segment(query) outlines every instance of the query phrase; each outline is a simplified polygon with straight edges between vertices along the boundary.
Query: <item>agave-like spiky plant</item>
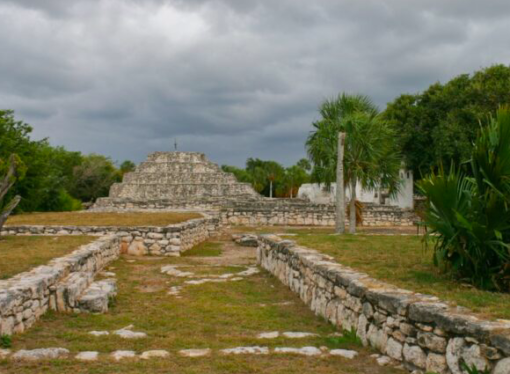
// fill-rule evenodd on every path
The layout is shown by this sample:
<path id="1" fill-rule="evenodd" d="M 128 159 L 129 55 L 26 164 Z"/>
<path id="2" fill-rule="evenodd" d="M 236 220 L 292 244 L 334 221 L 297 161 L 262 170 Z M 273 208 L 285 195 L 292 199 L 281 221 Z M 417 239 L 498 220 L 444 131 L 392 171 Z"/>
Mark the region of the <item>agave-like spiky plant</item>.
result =
<path id="1" fill-rule="evenodd" d="M 481 127 L 480 133 L 474 145 L 471 159 L 465 172 L 459 167 L 452 166 L 448 172 L 442 168 L 421 181 L 418 186 L 427 198 L 427 207 L 424 218 L 425 223 L 430 230 L 429 234 L 435 235 L 434 259 L 437 264 L 479 287 L 491 290 L 510 291 L 510 109 L 504 107 L 498 111 L 496 118 L 490 118 L 487 124 Z"/>

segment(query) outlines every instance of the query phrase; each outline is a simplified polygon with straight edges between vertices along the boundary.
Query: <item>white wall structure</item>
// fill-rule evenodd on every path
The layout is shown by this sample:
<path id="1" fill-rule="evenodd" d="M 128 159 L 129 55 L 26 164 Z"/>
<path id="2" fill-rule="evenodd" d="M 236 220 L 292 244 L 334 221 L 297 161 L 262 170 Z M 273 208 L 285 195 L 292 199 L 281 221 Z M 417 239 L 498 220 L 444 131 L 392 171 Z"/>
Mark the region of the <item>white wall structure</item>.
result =
<path id="1" fill-rule="evenodd" d="M 372 190 L 362 190 L 360 183 L 357 184 L 356 191 L 357 199 L 363 203 L 373 203 L 379 205 L 388 205 L 397 206 L 404 209 L 414 209 L 413 194 L 413 190 L 414 180 L 412 171 L 401 169 L 400 176 L 402 183 L 399 193 L 394 197 L 385 197 L 384 192 L 379 188 Z M 328 191 L 324 184 L 303 184 L 298 191 L 298 198 L 303 198 L 309 200 L 314 203 L 321 204 L 335 204 L 336 185 L 334 182 Z M 348 186 L 346 189 L 346 198 L 350 200 L 350 190 Z"/>

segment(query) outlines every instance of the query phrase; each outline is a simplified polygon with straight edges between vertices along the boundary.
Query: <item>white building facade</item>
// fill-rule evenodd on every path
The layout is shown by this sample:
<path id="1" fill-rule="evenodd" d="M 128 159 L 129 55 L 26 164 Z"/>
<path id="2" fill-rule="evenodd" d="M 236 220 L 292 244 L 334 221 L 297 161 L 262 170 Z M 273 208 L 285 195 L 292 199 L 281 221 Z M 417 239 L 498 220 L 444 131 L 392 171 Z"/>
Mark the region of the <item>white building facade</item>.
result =
<path id="1" fill-rule="evenodd" d="M 386 205 L 397 206 L 403 209 L 414 209 L 414 195 L 413 191 L 414 183 L 413 173 L 409 170 L 401 169 L 399 173 L 402 182 L 399 193 L 394 197 L 389 197 L 385 191 L 380 188 L 376 188 L 373 190 L 366 190 L 362 189 L 360 183 L 357 184 L 356 191 L 357 200 L 363 203 L 371 203 L 379 205 Z M 328 192 L 324 184 L 303 184 L 298 191 L 298 198 L 306 199 L 314 203 L 323 204 L 335 204 L 336 183 L 332 183 Z M 346 189 L 346 198 L 349 199 L 351 195 L 349 186 Z"/>

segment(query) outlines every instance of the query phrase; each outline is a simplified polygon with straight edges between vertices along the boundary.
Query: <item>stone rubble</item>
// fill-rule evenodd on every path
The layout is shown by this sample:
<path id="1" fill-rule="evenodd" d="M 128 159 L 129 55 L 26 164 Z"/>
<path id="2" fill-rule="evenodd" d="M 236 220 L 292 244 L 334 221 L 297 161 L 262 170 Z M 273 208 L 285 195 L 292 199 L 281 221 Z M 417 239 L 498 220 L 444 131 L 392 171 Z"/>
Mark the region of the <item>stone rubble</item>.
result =
<path id="1" fill-rule="evenodd" d="M 0 360 L 7 358 L 12 352 L 10 351 L 12 350 L 6 349 L 0 349 Z"/>

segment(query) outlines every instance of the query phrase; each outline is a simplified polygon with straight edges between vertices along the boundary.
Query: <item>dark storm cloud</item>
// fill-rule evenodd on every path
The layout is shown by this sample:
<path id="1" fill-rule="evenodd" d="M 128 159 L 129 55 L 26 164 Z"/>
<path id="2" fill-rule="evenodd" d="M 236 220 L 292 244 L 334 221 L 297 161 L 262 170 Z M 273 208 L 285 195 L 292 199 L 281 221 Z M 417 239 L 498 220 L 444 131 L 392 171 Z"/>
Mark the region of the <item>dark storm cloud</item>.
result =
<path id="1" fill-rule="evenodd" d="M 118 160 L 129 159 L 140 161 L 151 151 L 172 149 L 176 137 L 181 150 L 203 151 L 218 162 L 242 165 L 247 157 L 273 158 L 289 164 L 304 156 L 304 142 L 321 101 L 342 91 L 363 93 L 371 96 L 381 108 L 400 93 L 420 91 L 431 84 L 496 63 L 509 63 L 510 5 L 507 0 L 491 0 L 490 4 L 476 0 L 320 0 L 316 1 L 278 0 L 101 0 L 0 0 L 0 107 L 15 109 L 18 117 L 34 125 L 36 137 L 50 137 L 53 143 L 77 150 L 107 154 Z"/>

